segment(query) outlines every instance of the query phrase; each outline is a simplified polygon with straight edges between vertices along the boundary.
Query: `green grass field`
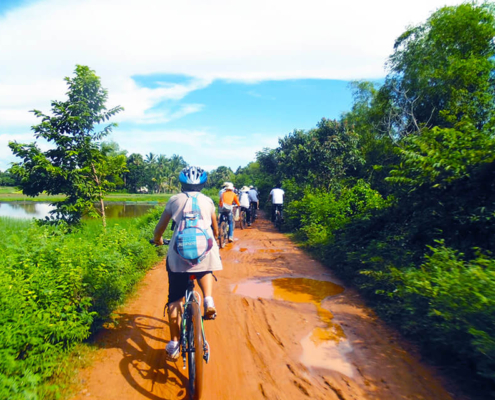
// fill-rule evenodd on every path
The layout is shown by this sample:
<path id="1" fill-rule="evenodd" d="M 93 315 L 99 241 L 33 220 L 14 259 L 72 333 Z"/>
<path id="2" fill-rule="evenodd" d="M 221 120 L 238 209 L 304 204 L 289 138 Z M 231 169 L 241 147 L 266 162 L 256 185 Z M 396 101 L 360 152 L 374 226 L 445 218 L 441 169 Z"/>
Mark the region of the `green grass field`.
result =
<path id="1" fill-rule="evenodd" d="M 118 193 L 111 193 L 104 197 L 104 201 L 113 202 L 151 202 L 166 203 L 173 194 L 140 194 Z M 5 201 L 24 201 L 47 202 L 54 202 L 63 200 L 66 197 L 62 195 L 49 196 L 51 195 L 42 195 L 35 197 L 31 197 L 24 195 L 13 187 L 0 187 L 0 202 Z"/>

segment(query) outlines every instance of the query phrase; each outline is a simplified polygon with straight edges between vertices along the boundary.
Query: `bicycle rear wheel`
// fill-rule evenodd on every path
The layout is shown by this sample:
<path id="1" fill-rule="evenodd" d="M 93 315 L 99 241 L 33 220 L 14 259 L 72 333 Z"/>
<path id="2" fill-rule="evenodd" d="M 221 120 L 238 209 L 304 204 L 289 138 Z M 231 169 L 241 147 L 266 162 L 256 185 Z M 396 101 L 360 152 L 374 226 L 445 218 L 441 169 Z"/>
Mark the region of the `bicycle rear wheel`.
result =
<path id="1" fill-rule="evenodd" d="M 228 229 L 226 221 L 222 221 L 220 224 L 219 229 L 219 240 L 220 248 L 224 248 L 227 243 L 228 239 L 228 233 L 227 231 Z"/>
<path id="2" fill-rule="evenodd" d="M 277 208 L 275 218 L 275 225 L 278 230 L 281 230 L 282 221 L 281 216 L 281 214 L 279 210 Z"/>
<path id="3" fill-rule="evenodd" d="M 245 229 L 247 226 L 246 216 L 246 212 L 245 211 L 241 211 L 240 218 L 240 225 L 241 229 Z"/>
<path id="4" fill-rule="evenodd" d="M 189 306 L 190 317 L 187 322 L 188 352 L 187 350 L 188 358 L 189 392 L 191 400 L 198 400 L 201 398 L 203 386 L 203 359 L 204 349 L 200 309 L 198 303 L 192 302 Z"/>

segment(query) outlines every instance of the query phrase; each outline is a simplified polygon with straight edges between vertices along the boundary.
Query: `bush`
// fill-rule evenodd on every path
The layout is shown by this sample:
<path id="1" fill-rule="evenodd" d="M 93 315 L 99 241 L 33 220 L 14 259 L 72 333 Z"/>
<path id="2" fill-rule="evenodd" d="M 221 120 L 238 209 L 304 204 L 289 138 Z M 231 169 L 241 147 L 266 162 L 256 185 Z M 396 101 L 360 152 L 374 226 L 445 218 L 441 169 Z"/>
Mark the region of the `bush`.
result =
<path id="1" fill-rule="evenodd" d="M 458 362 L 474 366 L 480 375 L 495 381 L 495 260 L 488 254 L 484 254 L 478 251 L 476 257 L 466 261 L 463 254 L 447 247 L 441 241 L 434 247 L 430 247 L 431 254 L 425 255 L 425 261 L 420 268 L 409 267 L 404 269 L 392 268 L 385 272 L 362 271 L 375 281 L 375 286 L 391 299 L 396 308 L 395 319 L 403 331 L 410 336 L 423 338 L 429 350 L 439 354 L 450 354 Z"/>
<path id="2" fill-rule="evenodd" d="M 48 383 L 56 372 L 61 357 L 76 344 L 84 340 L 108 317 L 110 312 L 122 302 L 147 269 L 158 261 L 157 251 L 148 242 L 161 210 L 156 210 L 141 220 L 136 220 L 124 228 L 116 223 L 104 230 L 99 225 L 89 224 L 72 233 L 67 233 L 63 226 L 41 226 L 31 223 L 20 223 L 4 219 L 0 220 L 3 237 L 0 247 L 0 398 L 19 399 L 37 399 L 40 392 L 56 397 L 59 388 Z"/>
<path id="3" fill-rule="evenodd" d="M 343 227 L 355 218 L 365 219 L 374 210 L 383 209 L 388 204 L 378 192 L 370 188 L 368 184 L 360 180 L 350 188 L 343 188 L 338 194 L 334 191 L 326 191 L 307 188 L 301 200 L 295 200 L 289 203 L 286 208 L 286 218 L 290 229 L 297 229 L 299 239 L 305 241 L 307 245 L 322 252 L 324 247 L 333 242 L 334 232 Z"/>

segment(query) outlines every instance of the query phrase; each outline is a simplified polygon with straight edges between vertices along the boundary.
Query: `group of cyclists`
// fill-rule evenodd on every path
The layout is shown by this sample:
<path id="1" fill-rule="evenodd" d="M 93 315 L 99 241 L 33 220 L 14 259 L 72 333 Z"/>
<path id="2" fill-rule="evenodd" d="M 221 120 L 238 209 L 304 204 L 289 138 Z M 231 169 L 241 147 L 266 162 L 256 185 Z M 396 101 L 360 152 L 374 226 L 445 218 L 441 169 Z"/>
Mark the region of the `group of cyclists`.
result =
<path id="1" fill-rule="evenodd" d="M 235 226 L 234 219 L 234 215 L 237 207 L 246 213 L 246 217 L 247 227 L 251 226 L 257 216 L 257 211 L 259 208 L 258 192 L 254 186 L 243 186 L 240 190 L 235 188 L 232 182 L 225 182 L 219 192 L 219 216 L 223 214 L 227 215 L 229 226 L 229 242 L 232 242 L 234 238 L 234 230 Z"/>
<path id="2" fill-rule="evenodd" d="M 166 346 L 167 360 L 174 361 L 179 358 L 180 348 L 179 344 L 180 330 L 179 326 L 184 295 L 188 286 L 190 274 L 195 276 L 203 293 L 204 319 L 215 319 L 217 312 L 212 296 L 213 288 L 213 272 L 223 269 L 217 242 L 219 231 L 215 206 L 212 199 L 201 193 L 207 182 L 207 173 L 200 167 L 190 166 L 183 169 L 179 176 L 182 192 L 170 198 L 155 228 L 153 242 L 157 245 L 163 245 L 163 235 L 171 219 L 174 232 L 169 244 L 170 248 L 167 255 L 166 264 L 169 282 L 167 307 L 169 316 L 171 339 Z M 219 193 L 219 216 L 226 213 L 229 225 L 229 242 L 234 241 L 234 216 L 235 206 L 246 212 L 247 225 L 250 226 L 256 218 L 259 207 L 259 194 L 254 186 L 244 186 L 238 191 L 231 182 L 225 182 Z M 277 209 L 282 213 L 284 196 L 284 192 L 278 184 L 270 193 L 269 198 L 272 204 L 272 222 Z"/>

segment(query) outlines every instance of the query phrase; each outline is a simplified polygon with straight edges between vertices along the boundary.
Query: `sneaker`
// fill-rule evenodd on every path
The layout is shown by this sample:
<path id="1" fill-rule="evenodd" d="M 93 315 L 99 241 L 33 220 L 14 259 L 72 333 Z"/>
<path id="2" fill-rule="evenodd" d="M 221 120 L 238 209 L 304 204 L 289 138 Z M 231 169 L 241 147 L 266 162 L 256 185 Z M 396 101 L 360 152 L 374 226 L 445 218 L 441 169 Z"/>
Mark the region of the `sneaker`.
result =
<path id="1" fill-rule="evenodd" d="M 169 361 L 175 361 L 179 358 L 180 354 L 180 347 L 178 342 L 176 341 L 170 341 L 166 346 L 165 351 L 166 349 L 166 359 Z"/>
<path id="2" fill-rule="evenodd" d="M 204 298 L 204 318 L 207 319 L 214 319 L 216 316 L 216 310 L 213 299 L 211 296 L 209 296 Z"/>

